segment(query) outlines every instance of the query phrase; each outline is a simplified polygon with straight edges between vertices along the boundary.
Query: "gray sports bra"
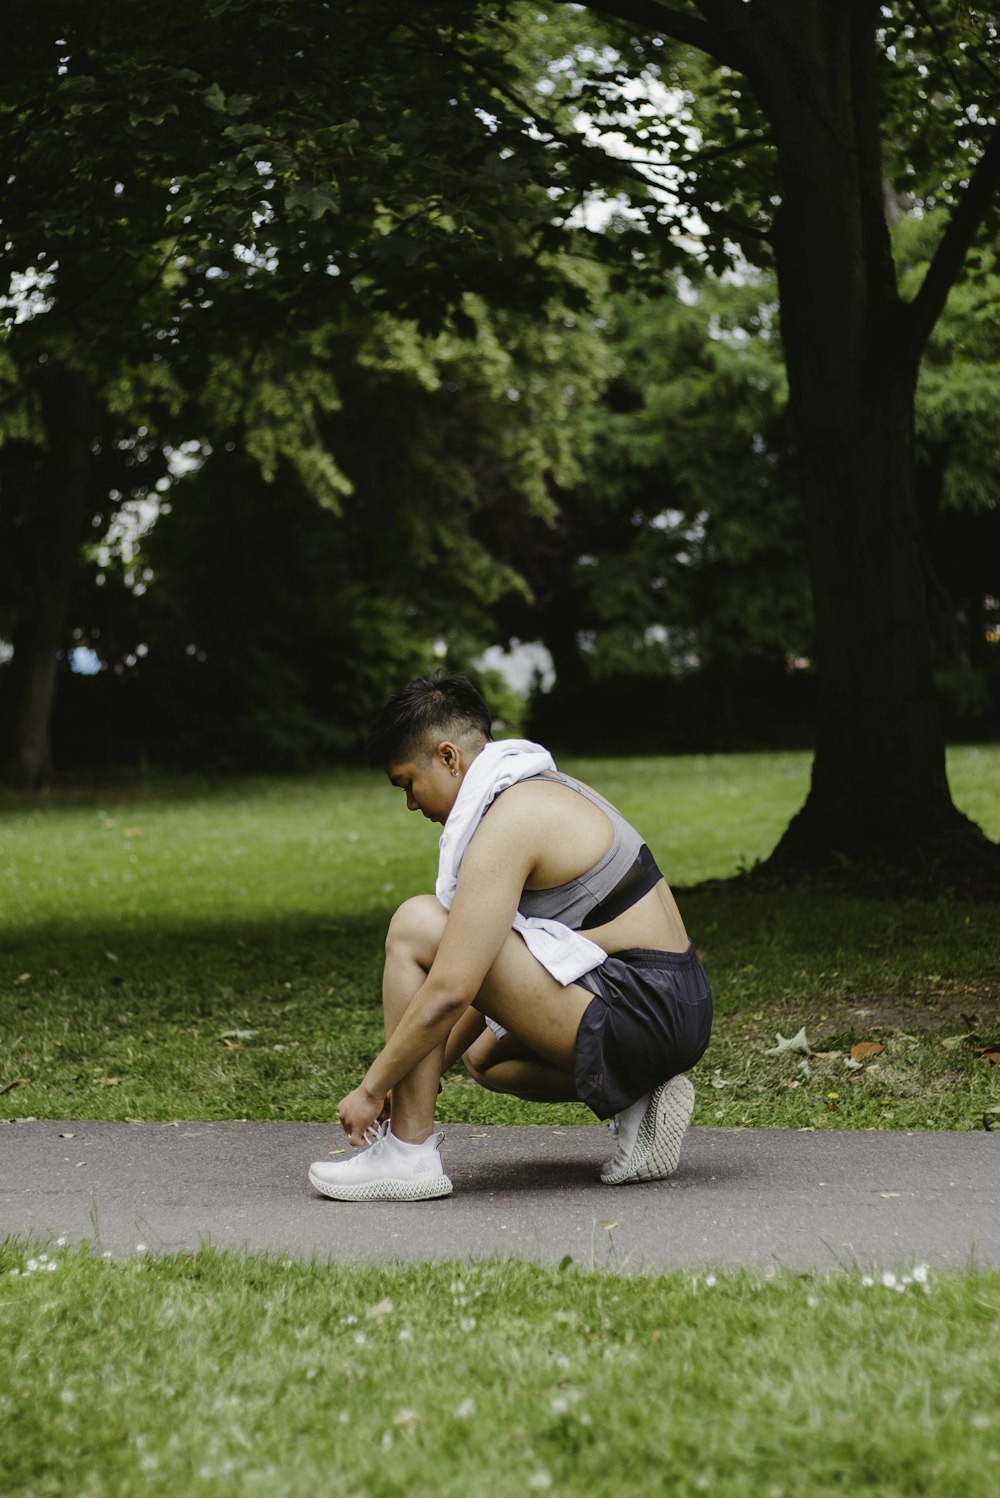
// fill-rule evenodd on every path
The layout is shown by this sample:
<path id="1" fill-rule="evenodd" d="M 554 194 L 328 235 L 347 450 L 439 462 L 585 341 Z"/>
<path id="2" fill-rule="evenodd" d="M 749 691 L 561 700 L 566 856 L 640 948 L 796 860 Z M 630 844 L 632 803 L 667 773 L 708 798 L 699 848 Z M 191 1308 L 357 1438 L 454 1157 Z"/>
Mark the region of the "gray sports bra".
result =
<path id="1" fill-rule="evenodd" d="M 548 772 L 529 779 L 555 781 L 577 792 L 603 812 L 612 825 L 612 842 L 608 851 L 592 869 L 565 884 L 545 889 L 523 891 L 518 906 L 521 915 L 557 920 L 575 930 L 589 930 L 610 921 L 633 905 L 663 877 L 652 855 L 635 830 L 612 805 L 575 779 L 559 772 Z"/>

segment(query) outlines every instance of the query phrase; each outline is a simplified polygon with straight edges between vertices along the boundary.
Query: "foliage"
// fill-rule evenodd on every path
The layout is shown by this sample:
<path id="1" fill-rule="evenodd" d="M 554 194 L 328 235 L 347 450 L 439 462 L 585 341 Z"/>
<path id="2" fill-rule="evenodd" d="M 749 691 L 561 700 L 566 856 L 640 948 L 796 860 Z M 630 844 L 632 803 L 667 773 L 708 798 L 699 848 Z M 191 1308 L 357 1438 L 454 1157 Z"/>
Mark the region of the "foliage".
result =
<path id="1" fill-rule="evenodd" d="M 794 673 L 812 658 L 814 643 L 773 276 L 744 266 L 739 278 L 703 275 L 657 296 L 623 292 L 615 296 L 605 333 L 615 375 L 592 411 L 592 455 L 584 483 L 560 495 L 558 526 L 538 539 L 527 568 L 537 603 L 524 618 L 521 604 L 507 608 L 522 636 L 535 628 L 550 645 L 560 667 L 551 699 L 534 704 L 541 734 L 559 730 L 568 744 L 587 734 L 587 699 L 592 686 L 616 699 L 628 741 L 690 746 L 668 724 L 696 716 L 701 744 L 740 742 L 738 698 L 761 705 L 752 722 L 778 744 L 788 716 L 801 734 L 812 703 Z M 916 402 L 917 476 L 933 622 L 935 660 L 949 734 L 990 727 L 1000 701 L 1000 655 L 989 643 L 1000 592 L 1000 446 L 993 417 L 1000 350 L 1000 293 L 991 250 L 974 252 L 965 279 L 953 289 L 922 364 Z M 901 218 L 893 236 L 905 288 L 919 284 L 941 232 L 942 213 Z M 660 709 L 643 712 L 653 690 Z"/>
<path id="2" fill-rule="evenodd" d="M 973 253 L 965 279 L 952 290 L 921 367 L 916 406 L 919 493 L 926 538 L 925 555 L 938 666 L 938 682 L 952 724 L 988 721 L 1000 701 L 1000 444 L 995 417 L 997 381 L 1000 377 L 1000 279 L 995 251 L 985 248 Z M 917 276 L 938 239 L 937 214 L 902 222 L 898 233 L 912 260 L 909 276 Z"/>
<path id="3" fill-rule="evenodd" d="M 636 171 L 623 190 L 641 199 L 650 182 L 659 183 L 659 220 L 682 225 L 687 238 L 718 271 L 732 265 L 734 255 L 766 268 L 789 187 L 776 149 L 780 107 L 772 64 L 782 67 L 794 55 L 799 21 L 807 28 L 827 10 L 831 37 L 848 23 L 839 6 L 786 7 L 781 4 L 645 0 L 596 0 L 588 6 L 590 39 L 602 34 L 606 45 L 567 87 L 589 112 L 632 151 Z M 846 81 L 859 130 L 866 126 L 865 110 L 873 106 L 886 180 L 897 213 L 952 212 L 962 200 L 970 173 L 995 138 L 994 99 L 998 35 L 990 7 L 944 0 L 906 0 L 895 7 L 857 13 L 853 39 L 857 49 Z M 869 94 L 862 55 L 870 37 L 877 76 L 875 93 Z M 820 49 L 811 54 L 814 68 L 823 68 Z"/>
<path id="4" fill-rule="evenodd" d="M 747 268 L 739 283 L 707 277 L 656 297 L 619 294 L 606 333 L 616 370 L 602 401 L 592 407 L 593 454 L 584 483 L 560 496 L 560 521 L 551 540 L 543 539 L 529 576 L 541 597 L 542 635 L 552 646 L 559 673 L 552 706 L 537 704 L 538 711 L 557 715 L 568 706 L 567 691 L 622 691 L 630 678 L 639 697 L 654 691 L 662 701 L 673 685 L 698 675 L 707 685 L 698 715 L 703 744 L 736 726 L 710 707 L 725 682 L 746 687 L 762 669 L 779 679 L 811 649 L 811 619 L 788 447 L 783 366 L 776 344 L 773 285 Z"/>
<path id="5" fill-rule="evenodd" d="M 109 667 L 99 679 L 64 680 L 57 729 L 79 760 L 130 760 L 147 753 L 162 762 L 290 765 L 356 749 L 375 707 L 404 679 L 433 665 L 436 641 L 447 642 L 453 662 L 469 668 L 495 633 L 494 610 L 507 594 L 525 591 L 516 556 L 504 563 L 496 535 L 532 515 L 543 528 L 551 523 L 550 487 L 574 480 L 586 444 L 585 413 L 602 378 L 605 355 L 591 323 L 551 300 L 544 320 L 530 321 L 466 297 L 461 310 L 471 337 L 450 328 L 422 335 L 412 321 L 357 312 L 311 338 L 302 377 L 293 366 L 286 381 L 274 355 L 252 366 L 220 359 L 207 384 L 241 383 L 243 410 L 308 408 L 305 380 L 337 393 L 309 417 L 313 450 L 336 465 L 337 489 L 326 503 L 293 433 L 289 452 L 282 452 L 277 418 L 261 425 L 271 452 L 251 454 L 243 441 L 218 441 L 227 428 L 196 406 L 191 417 L 203 420 L 196 468 L 166 489 L 153 531 L 125 551 L 96 547 L 75 604 L 75 642 L 90 646 Z"/>
<path id="6" fill-rule="evenodd" d="M 521 582 L 515 567 L 499 564 L 488 533 L 520 510 L 551 516 L 550 484 L 572 482 L 581 449 L 576 408 L 601 374 L 602 357 L 579 310 L 593 297 L 594 275 L 554 261 L 539 237 L 557 207 L 536 182 L 531 160 L 544 147 L 526 140 L 513 161 L 485 104 L 516 67 L 446 6 L 340 6 L 334 26 L 325 4 L 260 9 L 237 0 L 210 7 L 176 6 L 141 24 L 131 7 L 109 0 L 87 10 L 24 15 L 16 69 L 5 81 L 2 119 L 16 164 L 4 203 L 9 302 L 1 531 L 10 563 L 0 571 L 0 622 L 14 635 L 39 587 L 39 558 L 49 540 L 40 502 L 55 442 L 39 416 L 38 386 L 49 361 L 86 372 L 93 453 L 72 534 L 107 538 L 74 564 L 76 603 L 51 623 L 57 639 L 91 645 L 119 677 L 144 677 L 138 697 L 64 675 L 60 727 L 92 754 L 147 752 L 162 723 L 179 726 L 168 748 L 189 758 L 198 745 L 197 706 L 210 731 L 203 751 L 260 762 L 352 744 L 372 703 L 425 660 L 436 634 L 452 632 L 469 656 L 491 636 L 490 606 Z M 42 172 L 65 169 L 69 151 L 81 165 L 55 213 L 35 189 Z M 131 534 L 158 504 L 168 518 L 140 557 Z M 171 457 L 181 451 L 197 472 L 181 483 Z M 276 545 L 286 570 L 267 569 Z M 261 628 L 261 600 L 274 612 Z"/>

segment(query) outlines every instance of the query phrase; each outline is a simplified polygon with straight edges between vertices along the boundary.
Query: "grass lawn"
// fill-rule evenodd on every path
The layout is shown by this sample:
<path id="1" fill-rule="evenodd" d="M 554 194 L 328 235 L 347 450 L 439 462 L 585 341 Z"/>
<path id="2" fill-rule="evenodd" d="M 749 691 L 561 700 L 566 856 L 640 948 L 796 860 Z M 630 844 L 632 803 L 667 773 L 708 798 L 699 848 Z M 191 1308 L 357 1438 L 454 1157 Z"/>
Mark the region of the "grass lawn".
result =
<path id="1" fill-rule="evenodd" d="M 4 1492 L 11 1498 L 143 1498 L 147 1495 L 288 1498 L 315 1493 L 344 1498 L 551 1494 L 607 1498 L 708 1493 L 718 1498 L 807 1498 L 848 1493 L 992 1498 L 1000 1484 L 1000 1274 L 937 1276 L 918 1265 L 892 1284 L 856 1271 L 818 1280 L 785 1273 L 639 1277 L 541 1269 L 515 1263 L 369 1270 L 251 1260 L 206 1252 L 181 1260 L 140 1256 L 119 1264 L 54 1248 L 45 1260 L 0 1247 L 0 1302 L 6 1354 L 0 1365 Z"/>
<path id="2" fill-rule="evenodd" d="M 401 796 L 376 775 L 346 772 L 307 780 L 255 780 L 211 786 L 189 780 L 99 793 L 64 789 L 43 797 L 0 797 L 0 1084 L 6 1117 L 333 1119 L 339 1097 L 356 1083 L 380 1043 L 379 980 L 382 938 L 390 912 L 403 897 L 433 886 L 437 830 L 404 810 Z M 712 1045 L 696 1073 L 698 1123 L 981 1129 L 1000 1107 L 1000 1069 L 981 1054 L 1000 1047 L 1000 924 L 992 907 L 943 892 L 936 900 L 860 898 L 805 887 L 777 893 L 716 886 L 681 896 L 682 912 L 712 976 L 718 1013 Z M 640 826 L 675 887 L 726 876 L 768 853 L 808 787 L 809 756 L 788 754 L 566 762 L 612 797 Z M 545 1109 L 484 1093 L 456 1071 L 447 1079 L 438 1116 L 444 1121 L 593 1121 L 581 1106 Z M 1000 748 L 953 750 L 949 768 L 957 802 L 1000 838 Z M 804 1027 L 813 1056 L 767 1052 Z M 859 1041 L 882 1046 L 858 1067 L 849 1053 Z"/>
<path id="3" fill-rule="evenodd" d="M 211 1252 L 107 1262 L 85 1248 L 0 1243 L 0 1422 L 4 1492 L 14 1498 L 245 1498 L 518 1495 L 824 1498 L 845 1493 L 991 1498 L 1000 1484 L 1000 1273 L 934 1275 L 918 1264 L 896 1282 L 848 1268 L 826 1277 L 748 1274 L 631 1276 L 505 1263 L 372 1269 L 261 1260 Z M 374 776 L 345 773 L 304 781 L 192 782 L 0 799 L 0 1082 L 5 1116 L 120 1118 L 329 1118 L 378 1045 L 381 935 L 394 904 L 433 883 L 435 834 Z M 805 887 L 781 893 L 721 887 L 683 895 L 682 911 L 715 981 L 718 1018 L 712 1046 L 697 1072 L 697 1123 L 977 1129 L 1000 1119 L 1000 1069 L 982 1053 L 1000 1047 L 1000 933 L 993 908 L 943 892 L 934 900 L 859 899 Z M 808 758 L 788 755 L 566 763 L 612 796 L 643 830 L 675 886 L 724 877 L 767 853 L 806 791 Z M 483 1093 L 455 1074 L 440 1097 L 442 1120 L 592 1122 L 582 1108 L 541 1109 Z M 1000 838 L 1000 749 L 954 751 L 949 766 L 958 804 Z M 804 1027 L 812 1054 L 769 1050 Z M 859 1062 L 849 1052 L 864 1040 L 882 1047 Z"/>

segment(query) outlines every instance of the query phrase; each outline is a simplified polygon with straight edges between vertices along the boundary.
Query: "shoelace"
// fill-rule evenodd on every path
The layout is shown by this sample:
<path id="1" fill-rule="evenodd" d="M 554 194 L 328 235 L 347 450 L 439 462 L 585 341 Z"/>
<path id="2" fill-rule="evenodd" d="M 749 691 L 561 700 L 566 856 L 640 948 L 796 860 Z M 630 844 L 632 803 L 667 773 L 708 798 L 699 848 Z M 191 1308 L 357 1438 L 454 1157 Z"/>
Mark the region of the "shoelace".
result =
<path id="1" fill-rule="evenodd" d="M 387 1141 L 388 1127 L 387 1123 L 372 1122 L 365 1131 L 363 1137 L 366 1147 L 374 1153 L 380 1153 Z"/>

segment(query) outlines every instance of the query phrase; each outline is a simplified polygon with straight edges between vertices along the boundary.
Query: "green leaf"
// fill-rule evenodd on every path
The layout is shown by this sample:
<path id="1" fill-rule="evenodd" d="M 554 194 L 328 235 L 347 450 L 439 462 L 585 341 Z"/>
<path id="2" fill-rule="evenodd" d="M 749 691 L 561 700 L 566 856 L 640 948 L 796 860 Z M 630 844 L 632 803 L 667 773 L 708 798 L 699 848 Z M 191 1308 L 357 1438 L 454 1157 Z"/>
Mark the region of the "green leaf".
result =
<path id="1" fill-rule="evenodd" d="M 340 213 L 339 204 L 325 185 L 314 186 L 300 181 L 292 186 L 285 196 L 286 209 L 293 211 L 297 209 L 304 209 L 312 221 L 319 219 L 326 213 Z"/>
<path id="2" fill-rule="evenodd" d="M 150 124 L 159 125 L 163 123 L 168 116 L 179 116 L 179 109 L 176 103 L 170 102 L 142 111 L 136 110 L 131 112 L 129 117 L 131 125 Z"/>
<path id="3" fill-rule="evenodd" d="M 261 141 L 263 137 L 263 129 L 257 122 L 237 125 L 230 125 L 222 132 L 224 137 L 233 141 L 239 145 L 243 145 L 251 141 Z"/>
<path id="4" fill-rule="evenodd" d="M 70 75 L 61 78 L 57 86 L 60 94 L 87 93 L 93 92 L 96 87 L 96 81 L 93 76 L 85 75 Z"/>

